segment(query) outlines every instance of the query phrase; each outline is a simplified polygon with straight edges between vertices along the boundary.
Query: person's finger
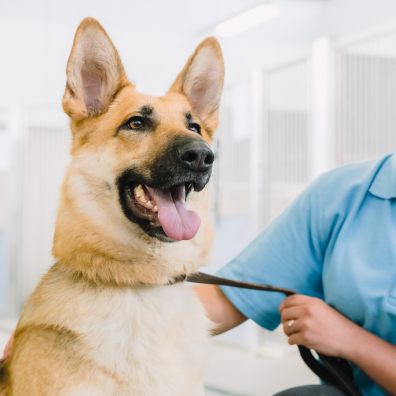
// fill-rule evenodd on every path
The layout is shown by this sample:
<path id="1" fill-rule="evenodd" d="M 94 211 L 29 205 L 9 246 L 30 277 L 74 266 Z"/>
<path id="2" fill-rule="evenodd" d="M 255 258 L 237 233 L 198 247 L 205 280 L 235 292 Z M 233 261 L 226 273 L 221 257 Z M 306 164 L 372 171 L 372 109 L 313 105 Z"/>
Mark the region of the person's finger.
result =
<path id="1" fill-rule="evenodd" d="M 288 337 L 288 344 L 291 345 L 304 345 L 304 341 L 301 332 L 298 332 L 294 333 Z"/>
<path id="2" fill-rule="evenodd" d="M 279 310 L 286 309 L 284 308 L 300 305 L 306 303 L 311 297 L 303 295 L 292 295 L 283 300 L 281 304 L 279 306 Z"/>
<path id="3" fill-rule="evenodd" d="M 292 319 L 282 322 L 282 325 L 284 333 L 288 336 L 292 336 L 291 335 L 299 332 L 300 330 L 300 324 L 298 320 L 294 319 Z"/>
<path id="4" fill-rule="evenodd" d="M 304 307 L 300 306 L 294 306 L 292 307 L 283 309 L 281 312 L 281 318 L 282 322 L 287 321 L 293 319 L 297 319 L 303 317 L 304 315 L 305 310 Z"/>

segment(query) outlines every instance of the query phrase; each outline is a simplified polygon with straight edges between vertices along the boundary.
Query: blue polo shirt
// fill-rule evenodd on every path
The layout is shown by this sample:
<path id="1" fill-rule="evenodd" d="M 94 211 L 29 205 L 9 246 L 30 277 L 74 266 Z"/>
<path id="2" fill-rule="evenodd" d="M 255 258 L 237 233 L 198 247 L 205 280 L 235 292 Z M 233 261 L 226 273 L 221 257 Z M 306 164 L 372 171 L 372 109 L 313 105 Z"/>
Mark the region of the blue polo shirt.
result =
<path id="1" fill-rule="evenodd" d="M 290 207 L 286 210 L 239 255 L 218 272 L 223 276 L 241 280 L 272 284 L 293 289 L 302 294 L 319 297 L 356 323 L 372 333 L 391 343 L 396 344 L 396 155 L 389 155 L 377 160 L 344 166 L 323 175 L 301 194 Z M 226 287 L 221 288 L 236 308 L 261 326 L 271 330 L 278 326 L 280 322 L 278 307 L 284 297 L 277 293 L 266 293 Z M 365 396 L 377 396 L 388 394 L 355 366 L 354 368 L 355 381 Z"/>

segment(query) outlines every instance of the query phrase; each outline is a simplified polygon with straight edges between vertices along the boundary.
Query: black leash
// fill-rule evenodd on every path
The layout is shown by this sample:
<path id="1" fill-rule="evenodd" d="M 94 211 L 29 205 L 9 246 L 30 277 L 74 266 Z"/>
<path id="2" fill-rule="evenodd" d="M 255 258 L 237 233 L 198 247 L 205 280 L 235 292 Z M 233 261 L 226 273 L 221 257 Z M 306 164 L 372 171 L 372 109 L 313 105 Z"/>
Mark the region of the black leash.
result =
<path id="1" fill-rule="evenodd" d="M 318 359 L 314 357 L 311 350 L 303 346 L 298 346 L 301 357 L 311 370 L 322 380 L 326 383 L 335 386 L 347 396 L 361 396 L 361 393 L 353 381 L 352 371 L 348 362 L 340 358 L 330 357 L 317 353 Z M 204 273 L 198 272 L 187 276 L 185 280 L 189 282 L 204 284 L 227 286 L 246 289 L 274 292 L 279 292 L 289 296 L 296 294 L 294 290 L 269 285 L 265 285 L 249 282 L 245 282 L 228 279 Z"/>

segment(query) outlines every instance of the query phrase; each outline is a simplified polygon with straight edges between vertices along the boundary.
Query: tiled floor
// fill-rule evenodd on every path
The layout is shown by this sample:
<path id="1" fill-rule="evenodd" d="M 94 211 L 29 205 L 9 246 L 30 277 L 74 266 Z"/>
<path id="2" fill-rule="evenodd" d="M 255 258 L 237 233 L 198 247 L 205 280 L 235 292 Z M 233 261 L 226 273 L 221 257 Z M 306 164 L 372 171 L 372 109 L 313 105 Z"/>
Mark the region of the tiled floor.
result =
<path id="1" fill-rule="evenodd" d="M 214 340 L 212 344 L 206 370 L 206 396 L 270 396 L 283 389 L 294 386 L 310 383 L 317 383 L 317 380 L 302 363 L 295 348 L 291 348 L 286 351 L 282 351 L 277 358 L 274 353 L 270 356 L 258 355 L 224 341 Z M 0 351 L 2 351 L 17 321 L 11 320 L 0 320 Z"/>

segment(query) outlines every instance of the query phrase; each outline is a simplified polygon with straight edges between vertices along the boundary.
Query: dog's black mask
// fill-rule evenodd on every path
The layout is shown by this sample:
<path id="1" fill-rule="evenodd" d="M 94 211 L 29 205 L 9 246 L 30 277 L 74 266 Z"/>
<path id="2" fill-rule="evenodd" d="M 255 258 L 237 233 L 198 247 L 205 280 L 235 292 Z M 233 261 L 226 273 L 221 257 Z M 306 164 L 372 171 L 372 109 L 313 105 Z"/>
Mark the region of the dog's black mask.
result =
<path id="1" fill-rule="evenodd" d="M 158 157 L 149 169 L 145 169 L 145 174 L 149 173 L 149 177 L 143 176 L 143 172 L 136 168 L 127 169 L 122 172 L 117 179 L 116 184 L 118 189 L 120 205 L 125 216 L 131 221 L 139 225 L 147 234 L 151 236 L 170 243 L 172 239 L 168 238 L 161 226 L 152 222 L 145 213 L 141 213 L 136 210 L 136 200 L 134 200 L 134 189 L 139 185 L 161 190 L 166 191 L 170 191 L 183 185 L 185 189 L 186 198 L 192 190 L 197 191 L 201 191 L 206 185 L 210 178 L 214 159 L 214 155 L 208 144 L 202 138 L 178 137 L 173 140 L 168 146 L 167 150 Z"/>

